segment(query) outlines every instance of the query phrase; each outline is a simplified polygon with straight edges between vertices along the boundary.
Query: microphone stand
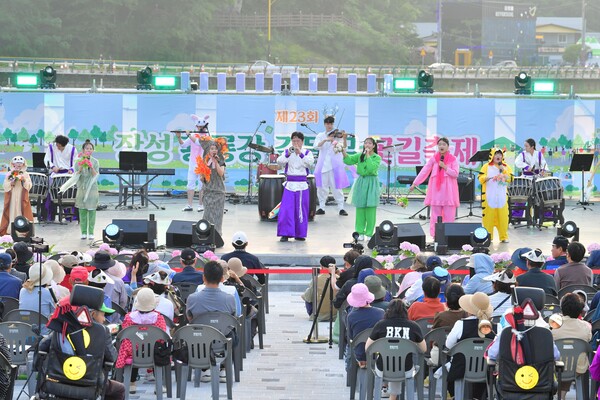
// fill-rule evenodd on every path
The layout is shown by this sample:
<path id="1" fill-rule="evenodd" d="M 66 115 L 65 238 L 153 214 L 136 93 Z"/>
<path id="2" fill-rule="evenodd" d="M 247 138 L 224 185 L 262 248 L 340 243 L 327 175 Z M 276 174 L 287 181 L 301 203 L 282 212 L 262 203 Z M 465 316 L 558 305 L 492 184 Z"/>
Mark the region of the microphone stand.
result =
<path id="1" fill-rule="evenodd" d="M 253 154 L 253 150 L 250 146 L 250 156 L 248 168 L 248 184 L 247 193 L 246 197 L 242 201 L 243 204 L 252 204 L 252 174 Z M 260 121 L 255 130 L 251 138 L 250 144 L 252 144 L 255 137 L 260 127 L 266 121 Z"/>

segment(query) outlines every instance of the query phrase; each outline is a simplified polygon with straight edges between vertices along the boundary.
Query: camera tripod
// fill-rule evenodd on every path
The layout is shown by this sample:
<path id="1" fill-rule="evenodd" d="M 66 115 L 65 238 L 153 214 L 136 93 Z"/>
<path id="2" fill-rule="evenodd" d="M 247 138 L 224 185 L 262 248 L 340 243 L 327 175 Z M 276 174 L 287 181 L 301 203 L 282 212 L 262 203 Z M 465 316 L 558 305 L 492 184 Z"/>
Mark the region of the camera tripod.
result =
<path id="1" fill-rule="evenodd" d="M 308 335 L 304 342 L 309 344 L 316 343 L 328 343 L 330 348 L 332 348 L 333 340 L 333 307 L 331 306 L 333 301 L 333 291 L 330 287 L 331 278 L 330 276 L 325 280 L 325 285 L 322 291 L 320 300 L 316 310 L 313 308 L 313 321 Z M 319 338 L 318 331 L 318 317 L 328 289 L 329 287 L 329 294 L 330 307 L 329 316 L 329 335 L 328 339 L 323 338 Z M 317 298 L 317 285 L 319 270 L 319 268 L 313 268 L 313 307 L 316 302 Z"/>

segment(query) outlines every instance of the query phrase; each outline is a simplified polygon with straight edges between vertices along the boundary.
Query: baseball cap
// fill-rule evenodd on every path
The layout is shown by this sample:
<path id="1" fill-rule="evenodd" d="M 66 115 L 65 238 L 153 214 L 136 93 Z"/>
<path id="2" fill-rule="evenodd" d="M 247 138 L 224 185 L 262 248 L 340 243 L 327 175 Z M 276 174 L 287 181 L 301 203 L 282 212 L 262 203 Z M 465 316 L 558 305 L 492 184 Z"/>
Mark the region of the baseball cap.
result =
<path id="1" fill-rule="evenodd" d="M 515 283 L 516 279 L 514 275 L 510 276 L 509 275 L 508 271 L 501 271 L 485 277 L 482 279 L 485 281 L 495 282 L 508 283 Z"/>
<path id="2" fill-rule="evenodd" d="M 101 311 L 107 314 L 112 314 L 116 311 L 114 309 L 107 307 L 103 302 L 99 311 Z"/>
<path id="3" fill-rule="evenodd" d="M 59 265 L 60 263 L 63 267 L 70 268 L 77 265 L 79 262 L 78 258 L 76 256 L 69 254 L 63 256 L 63 257 L 59 259 Z"/>
<path id="4" fill-rule="evenodd" d="M 529 260 L 533 262 L 541 263 L 545 262 L 545 257 L 540 249 L 534 249 L 524 254 L 523 255 L 522 257 Z"/>
<path id="5" fill-rule="evenodd" d="M 232 244 L 239 246 L 246 244 L 248 241 L 246 234 L 242 231 L 235 232 L 232 238 Z"/>
<path id="6" fill-rule="evenodd" d="M 433 270 L 434 267 L 441 266 L 443 265 L 441 258 L 437 256 L 431 256 L 427 259 L 426 264 L 426 266 L 428 270 Z"/>
<path id="7" fill-rule="evenodd" d="M 184 248 L 181 253 L 180 258 L 185 261 L 190 261 L 195 259 L 196 258 L 196 254 L 195 251 L 190 248 Z"/>
<path id="8" fill-rule="evenodd" d="M 73 281 L 84 282 L 88 280 L 88 271 L 85 267 L 77 266 L 78 267 L 74 267 L 71 271 L 70 276 Z"/>
<path id="9" fill-rule="evenodd" d="M 0 267 L 5 268 L 6 268 L 10 267 L 12 263 L 12 259 L 10 255 L 6 253 L 0 253 Z"/>

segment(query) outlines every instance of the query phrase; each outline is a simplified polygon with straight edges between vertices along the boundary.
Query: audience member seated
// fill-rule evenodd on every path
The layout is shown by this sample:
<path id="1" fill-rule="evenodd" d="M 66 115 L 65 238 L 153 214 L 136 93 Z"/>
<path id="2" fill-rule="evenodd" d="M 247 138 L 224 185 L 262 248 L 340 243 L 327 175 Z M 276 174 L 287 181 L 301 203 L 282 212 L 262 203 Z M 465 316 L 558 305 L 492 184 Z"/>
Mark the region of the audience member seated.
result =
<path id="1" fill-rule="evenodd" d="M 18 242 L 13 245 L 13 249 L 16 254 L 16 263 L 14 266 L 17 271 L 28 274 L 29 268 L 33 263 L 33 252 L 29 248 L 25 242 Z"/>
<path id="2" fill-rule="evenodd" d="M 176 273 L 172 280 L 173 284 L 184 282 L 192 283 L 198 285 L 203 284 L 203 276 L 202 272 L 196 270 L 195 266 L 197 258 L 195 251 L 190 248 L 185 248 L 181 253 L 180 258 L 180 262 L 183 267 L 183 271 Z"/>
<path id="3" fill-rule="evenodd" d="M 127 309 L 129 298 L 129 293 L 124 282 L 122 278 L 124 277 L 126 272 L 126 268 L 124 264 L 120 262 L 116 262 L 114 266 L 109 267 L 105 272 L 115 282 L 112 284 L 108 284 L 105 288 L 107 293 L 111 299 L 111 301 L 120 306 L 124 309 Z M 117 313 L 115 317 L 119 317 Z"/>
<path id="4" fill-rule="evenodd" d="M 4 296 L 11 297 L 18 299 L 22 284 L 21 280 L 14 276 L 9 273 L 12 263 L 12 259 L 10 255 L 6 253 L 0 253 L 0 296 Z"/>
<path id="5" fill-rule="evenodd" d="M 39 312 L 45 317 L 49 317 L 53 312 L 55 308 L 55 302 L 50 292 L 46 287 L 52 282 L 52 272 L 49 266 L 45 262 L 41 267 L 41 275 L 40 272 L 40 265 L 35 265 L 31 266 L 29 272 L 29 279 L 24 283 L 19 295 L 19 308 Z M 40 310 L 39 301 L 40 291 L 41 293 L 41 312 Z"/>
<path id="6" fill-rule="evenodd" d="M 15 249 L 9 248 L 11 249 L 6 249 L 5 253 L 10 255 L 12 259 L 11 269 L 10 267 L 9 272 L 9 273 L 14 276 L 21 280 L 22 284 L 23 283 L 27 280 L 27 274 L 19 271 L 15 269 L 15 266 L 17 262 L 17 256 L 14 250 Z"/>
<path id="7" fill-rule="evenodd" d="M 358 281 L 359 274 L 363 269 L 372 268 L 373 260 L 370 256 L 362 255 L 356 258 L 354 266 L 354 274 L 352 278 L 348 279 L 337 293 L 334 300 L 333 304 L 336 309 L 340 309 L 342 305 L 351 291 L 352 286 L 356 284 Z"/>
<path id="8" fill-rule="evenodd" d="M 49 260 L 45 263 L 50 266 L 52 273 L 53 277 L 50 285 L 53 292 L 57 299 L 59 300 L 70 295 L 70 290 L 60 284 L 64 279 L 66 275 L 63 267 L 55 260 Z"/>
<path id="9" fill-rule="evenodd" d="M 409 320 L 407 311 L 403 301 L 399 299 L 393 299 L 384 314 L 383 319 L 376 323 L 365 345 L 366 350 L 376 340 L 382 338 L 397 338 L 409 340 L 415 342 L 422 352 L 426 352 L 426 344 L 424 340 L 424 336 L 419 326 L 414 322 Z M 401 391 L 401 382 L 388 382 L 388 392 L 391 400 L 395 400 Z M 405 367 L 408 372 L 412 367 L 412 359 L 407 357 Z M 434 278 L 428 278 L 427 280 L 432 279 L 438 281 Z"/>
<path id="10" fill-rule="evenodd" d="M 104 290 L 107 284 L 114 282 L 105 272 L 97 268 L 95 268 L 88 273 L 88 286 L 95 287 L 103 290 L 104 296 L 103 302 L 106 307 L 110 308 L 112 305 L 112 301 L 109 297 Z"/>
<path id="11" fill-rule="evenodd" d="M 584 307 L 582 312 L 580 317 L 584 317 L 590 310 L 589 306 L 588 305 L 588 297 L 587 293 L 583 290 L 579 289 L 573 291 L 573 293 L 577 294 L 580 298 L 580 299 L 583 303 Z"/>
<path id="12" fill-rule="evenodd" d="M 493 288 L 491 282 L 484 279 L 494 273 L 495 263 L 489 255 L 482 253 L 471 254 L 469 261 L 470 275 L 468 282 L 464 287 L 465 294 L 473 294 L 479 292 L 487 294 L 493 294 Z"/>
<path id="13" fill-rule="evenodd" d="M 235 250 L 222 256 L 221 259 L 225 261 L 229 261 L 233 257 L 240 259 L 243 265 L 248 268 L 254 270 L 259 269 L 263 269 L 263 266 L 258 257 L 248 252 L 246 249 L 248 245 L 248 238 L 244 231 L 237 231 L 232 238 L 232 244 Z M 264 284 L 266 281 L 264 274 L 254 274 L 259 283 Z"/>
<path id="14" fill-rule="evenodd" d="M 471 295 L 467 294 L 459 298 L 459 303 L 461 307 L 469 316 L 456 322 L 449 333 L 445 344 L 447 348 L 450 348 L 460 341 L 465 339 L 483 337 L 493 339 L 493 334 L 490 320 L 493 311 L 487 294 L 480 292 Z M 454 381 L 464 378 L 466 358 L 461 354 L 453 356 L 447 378 L 448 390 L 451 396 L 454 396 Z M 478 384 L 473 384 L 473 398 L 481 399 L 485 390 L 485 384 Z M 446 397 L 444 393 L 442 397 Z"/>
<path id="15" fill-rule="evenodd" d="M 516 279 L 511 270 L 507 270 L 498 272 L 483 279 L 492 282 L 493 286 L 494 294 L 490 295 L 490 303 L 493 309 L 492 317 L 501 316 L 511 307 L 511 286 L 516 284 Z"/>
<path id="16" fill-rule="evenodd" d="M 524 255 L 529 252 L 533 249 L 526 247 L 522 248 L 519 248 L 515 250 L 511 256 L 511 262 L 514 267 L 513 271 L 515 278 L 517 278 L 528 271 L 526 258 L 525 260 Z"/>
<path id="17" fill-rule="evenodd" d="M 440 297 L 442 302 L 445 302 L 445 292 L 447 285 L 451 283 L 451 276 L 448 271 L 444 268 L 440 266 L 435 266 L 432 271 L 429 271 L 422 274 L 421 278 L 416 281 L 405 293 L 404 300 L 408 305 L 415 301 L 420 301 L 423 299 L 424 295 L 422 287 L 423 281 L 429 277 L 433 277 L 439 280 L 441 284 L 441 288 Z M 399 296 L 403 295 L 400 292 Z"/>
<path id="18" fill-rule="evenodd" d="M 335 265 L 335 259 L 330 256 L 325 256 L 320 259 L 321 272 L 317 277 L 317 287 L 316 289 L 317 303 L 313 305 L 314 296 L 315 294 L 313 286 L 313 280 L 310 281 L 308 287 L 301 296 L 305 303 L 306 309 L 312 321 L 313 315 L 323 296 L 323 291 L 327 282 L 330 277 L 329 268 L 331 264 Z M 330 310 L 334 319 L 338 311 L 332 311 L 332 305 L 329 300 L 331 285 L 328 285 L 318 316 L 318 321 L 329 321 L 330 317 Z M 327 272 L 323 272 L 324 269 Z"/>
<path id="19" fill-rule="evenodd" d="M 569 293 L 561 298 L 562 323 L 559 329 L 552 329 L 552 335 L 554 340 L 565 339 L 580 339 L 590 343 L 592 336 L 591 325 L 586 321 L 579 319 L 582 313 L 584 304 L 576 293 Z M 578 359 L 577 363 L 576 372 L 580 374 L 587 372 L 589 366 L 588 357 L 582 354 Z M 563 382 L 561 385 L 562 398 L 564 399 L 570 388 L 571 382 Z"/>
<path id="20" fill-rule="evenodd" d="M 344 265 L 344 269 L 341 271 L 336 271 L 335 276 L 332 276 L 332 286 L 335 291 L 339 290 L 344 284 L 347 280 L 354 277 L 355 271 L 355 261 L 360 255 L 359 251 L 353 250 L 349 250 L 343 257 Z"/>
<path id="21" fill-rule="evenodd" d="M 70 291 L 72 288 L 70 281 L 70 277 L 72 269 L 78 266 L 79 259 L 75 256 L 70 254 L 65 254 L 67 255 L 62 256 L 58 261 L 63 268 L 65 272 L 65 276 L 60 284 L 62 286 L 66 287 Z"/>
<path id="22" fill-rule="evenodd" d="M 549 270 L 555 270 L 559 267 L 563 265 L 568 263 L 566 256 L 567 246 L 568 248 L 569 243 L 568 239 L 563 236 L 556 236 L 553 241 L 551 249 L 551 255 L 553 259 L 546 261 L 542 269 Z"/>
<path id="23" fill-rule="evenodd" d="M 371 304 L 372 307 L 380 308 L 385 311 L 389 305 L 389 301 L 386 300 L 388 293 L 383 285 L 380 277 L 375 275 L 366 277 L 364 283 L 368 288 L 370 292 L 374 295 L 374 300 Z"/>
<path id="24" fill-rule="evenodd" d="M 129 284 L 131 288 L 135 289 L 135 288 L 143 286 L 143 279 L 144 275 L 148 272 L 149 262 L 149 258 L 148 253 L 144 250 L 140 250 L 133 255 L 130 261 L 125 275 L 123 278 L 124 283 Z"/>
<path id="25" fill-rule="evenodd" d="M 424 295 L 423 302 L 414 302 L 408 310 L 408 318 L 413 321 L 423 318 L 433 318 L 438 312 L 442 312 L 446 310 L 446 306 L 440 301 L 439 297 L 441 284 L 439 280 L 434 277 L 428 277 L 423 281 L 422 288 Z"/>
<path id="26" fill-rule="evenodd" d="M 567 259 L 568 263 L 560 267 L 555 271 L 554 278 L 557 290 L 559 290 L 570 285 L 585 285 L 592 286 L 593 274 L 591 269 L 581 262 L 585 256 L 586 250 L 583 244 L 576 242 L 571 242 L 567 248 Z"/>
<path id="27" fill-rule="evenodd" d="M 346 327 L 347 329 L 347 335 L 349 339 L 353 339 L 361 332 L 366 329 L 371 328 L 384 317 L 384 310 L 370 306 L 374 298 L 374 294 L 370 293 L 367 286 L 362 283 L 358 283 L 352 286 L 351 293 L 347 296 L 348 303 L 352 308 L 348 314 Z M 366 356 L 364 344 L 359 344 L 355 349 L 355 356 L 356 360 L 350 360 L 346 364 L 348 368 L 350 362 L 357 362 L 361 368 L 366 368 Z"/>
<path id="28" fill-rule="evenodd" d="M 155 309 L 162 315 L 167 317 L 172 321 L 174 321 L 175 313 L 175 305 L 168 297 L 166 292 L 168 287 L 171 283 L 171 281 L 167 272 L 162 270 L 153 273 L 150 275 L 144 278 L 144 282 L 147 286 L 146 287 L 150 288 L 157 297 L 158 303 Z"/>
<path id="29" fill-rule="evenodd" d="M 452 328 L 457 321 L 468 317 L 467 313 L 460 308 L 459 299 L 465 294 L 463 287 L 459 284 L 449 284 L 445 294 L 448 310 L 437 313 L 434 318 L 432 329 L 443 327 Z"/>
<path id="30" fill-rule="evenodd" d="M 545 293 L 556 296 L 557 294 L 556 285 L 554 279 L 549 275 L 542 271 L 541 268 L 545 261 L 545 258 L 540 249 L 535 249 L 523 254 L 522 256 L 526 261 L 526 265 L 528 269 L 526 273 L 521 275 L 516 278 L 519 287 L 534 287 L 543 289 Z"/>
<path id="31" fill-rule="evenodd" d="M 600 267 L 600 250 L 592 250 L 589 256 L 586 261 L 586 265 L 591 269 L 599 269 Z M 594 278 L 594 285 L 600 285 L 600 275 L 596 275 Z M 596 307 L 591 307 L 592 310 Z"/>
<path id="32" fill-rule="evenodd" d="M 224 271 L 221 265 L 215 261 L 208 261 L 204 267 L 204 288 L 190 295 L 187 300 L 186 305 L 186 310 L 189 321 L 193 321 L 195 317 L 203 313 L 210 312 L 225 312 L 236 316 L 236 306 L 234 297 L 221 290 L 219 286 L 223 279 Z"/>
<path id="33" fill-rule="evenodd" d="M 398 293 L 402 293 L 403 292 L 413 285 L 416 281 L 420 279 L 423 273 L 428 271 L 428 260 L 430 257 L 430 253 L 421 252 L 416 255 L 413 260 L 413 263 L 410 268 L 412 271 L 405 275 L 402 279 L 399 286 Z"/>

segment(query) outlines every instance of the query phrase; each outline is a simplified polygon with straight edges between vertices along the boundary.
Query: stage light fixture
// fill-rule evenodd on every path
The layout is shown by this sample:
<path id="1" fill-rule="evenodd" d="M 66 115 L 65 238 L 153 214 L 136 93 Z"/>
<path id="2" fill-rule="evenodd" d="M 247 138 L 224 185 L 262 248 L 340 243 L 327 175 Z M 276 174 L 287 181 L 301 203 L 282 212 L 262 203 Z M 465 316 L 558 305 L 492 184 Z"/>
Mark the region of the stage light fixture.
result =
<path id="1" fill-rule="evenodd" d="M 470 235 L 470 241 L 473 248 L 473 253 L 489 253 L 489 247 L 491 243 L 490 235 L 486 228 L 482 227 L 477 227 Z"/>
<path id="2" fill-rule="evenodd" d="M 524 95 L 530 95 L 532 91 L 532 83 L 531 78 L 526 72 L 522 71 L 517 75 L 515 76 L 514 81 L 515 90 L 514 93 Z"/>
<path id="3" fill-rule="evenodd" d="M 397 93 L 400 92 L 414 92 L 416 89 L 416 79 L 412 78 L 394 78 L 393 83 L 393 91 Z"/>
<path id="4" fill-rule="evenodd" d="M 557 229 L 557 236 L 563 236 L 566 238 L 572 238 L 572 242 L 573 241 L 579 242 L 579 229 L 577 225 L 572 221 L 566 221 L 562 226 Z"/>
<path id="5" fill-rule="evenodd" d="M 11 236 L 14 242 L 24 241 L 25 242 L 30 242 L 34 234 L 34 228 L 32 223 L 22 216 L 17 216 L 11 224 Z"/>
<path id="6" fill-rule="evenodd" d="M 396 226 L 389 220 L 384 220 L 376 229 L 375 234 L 369 244 L 373 243 L 373 247 L 379 255 L 397 255 L 399 251 L 400 240 L 399 242 Z"/>
<path id="7" fill-rule="evenodd" d="M 420 70 L 418 74 L 417 79 L 418 90 L 416 91 L 419 93 L 432 93 L 434 92 L 433 88 L 434 78 L 431 74 L 424 70 Z"/>
<path id="8" fill-rule="evenodd" d="M 137 71 L 137 90 L 153 90 L 152 81 L 152 74 L 153 76 L 152 69 L 148 66 L 144 68 Z"/>
<path id="9" fill-rule="evenodd" d="M 199 253 L 203 253 L 208 250 L 215 251 L 216 247 L 215 240 L 215 232 L 214 225 L 205 219 L 201 219 L 193 226 L 192 235 L 192 241 L 193 245 L 192 247 L 195 251 Z"/>
<path id="10" fill-rule="evenodd" d="M 536 94 L 554 94 L 556 86 L 554 81 L 534 81 L 533 84 L 533 93 Z"/>
<path id="11" fill-rule="evenodd" d="M 109 246 L 116 248 L 118 251 L 122 247 L 122 243 L 124 238 L 124 234 L 123 230 L 117 224 L 111 223 L 106 226 L 103 230 L 102 236 L 103 242 L 109 244 Z"/>
<path id="12" fill-rule="evenodd" d="M 177 87 L 177 77 L 173 76 L 154 76 L 153 80 L 154 86 L 155 89 L 162 90 L 175 90 Z"/>
<path id="13" fill-rule="evenodd" d="M 40 89 L 55 89 L 56 87 L 57 73 L 55 69 L 51 66 L 46 66 L 44 69 L 40 70 Z"/>
<path id="14" fill-rule="evenodd" d="M 40 78 L 39 74 L 34 74 L 28 73 L 30 74 L 17 74 L 15 80 L 15 86 L 18 88 L 37 88 L 39 84 L 39 78 Z"/>

